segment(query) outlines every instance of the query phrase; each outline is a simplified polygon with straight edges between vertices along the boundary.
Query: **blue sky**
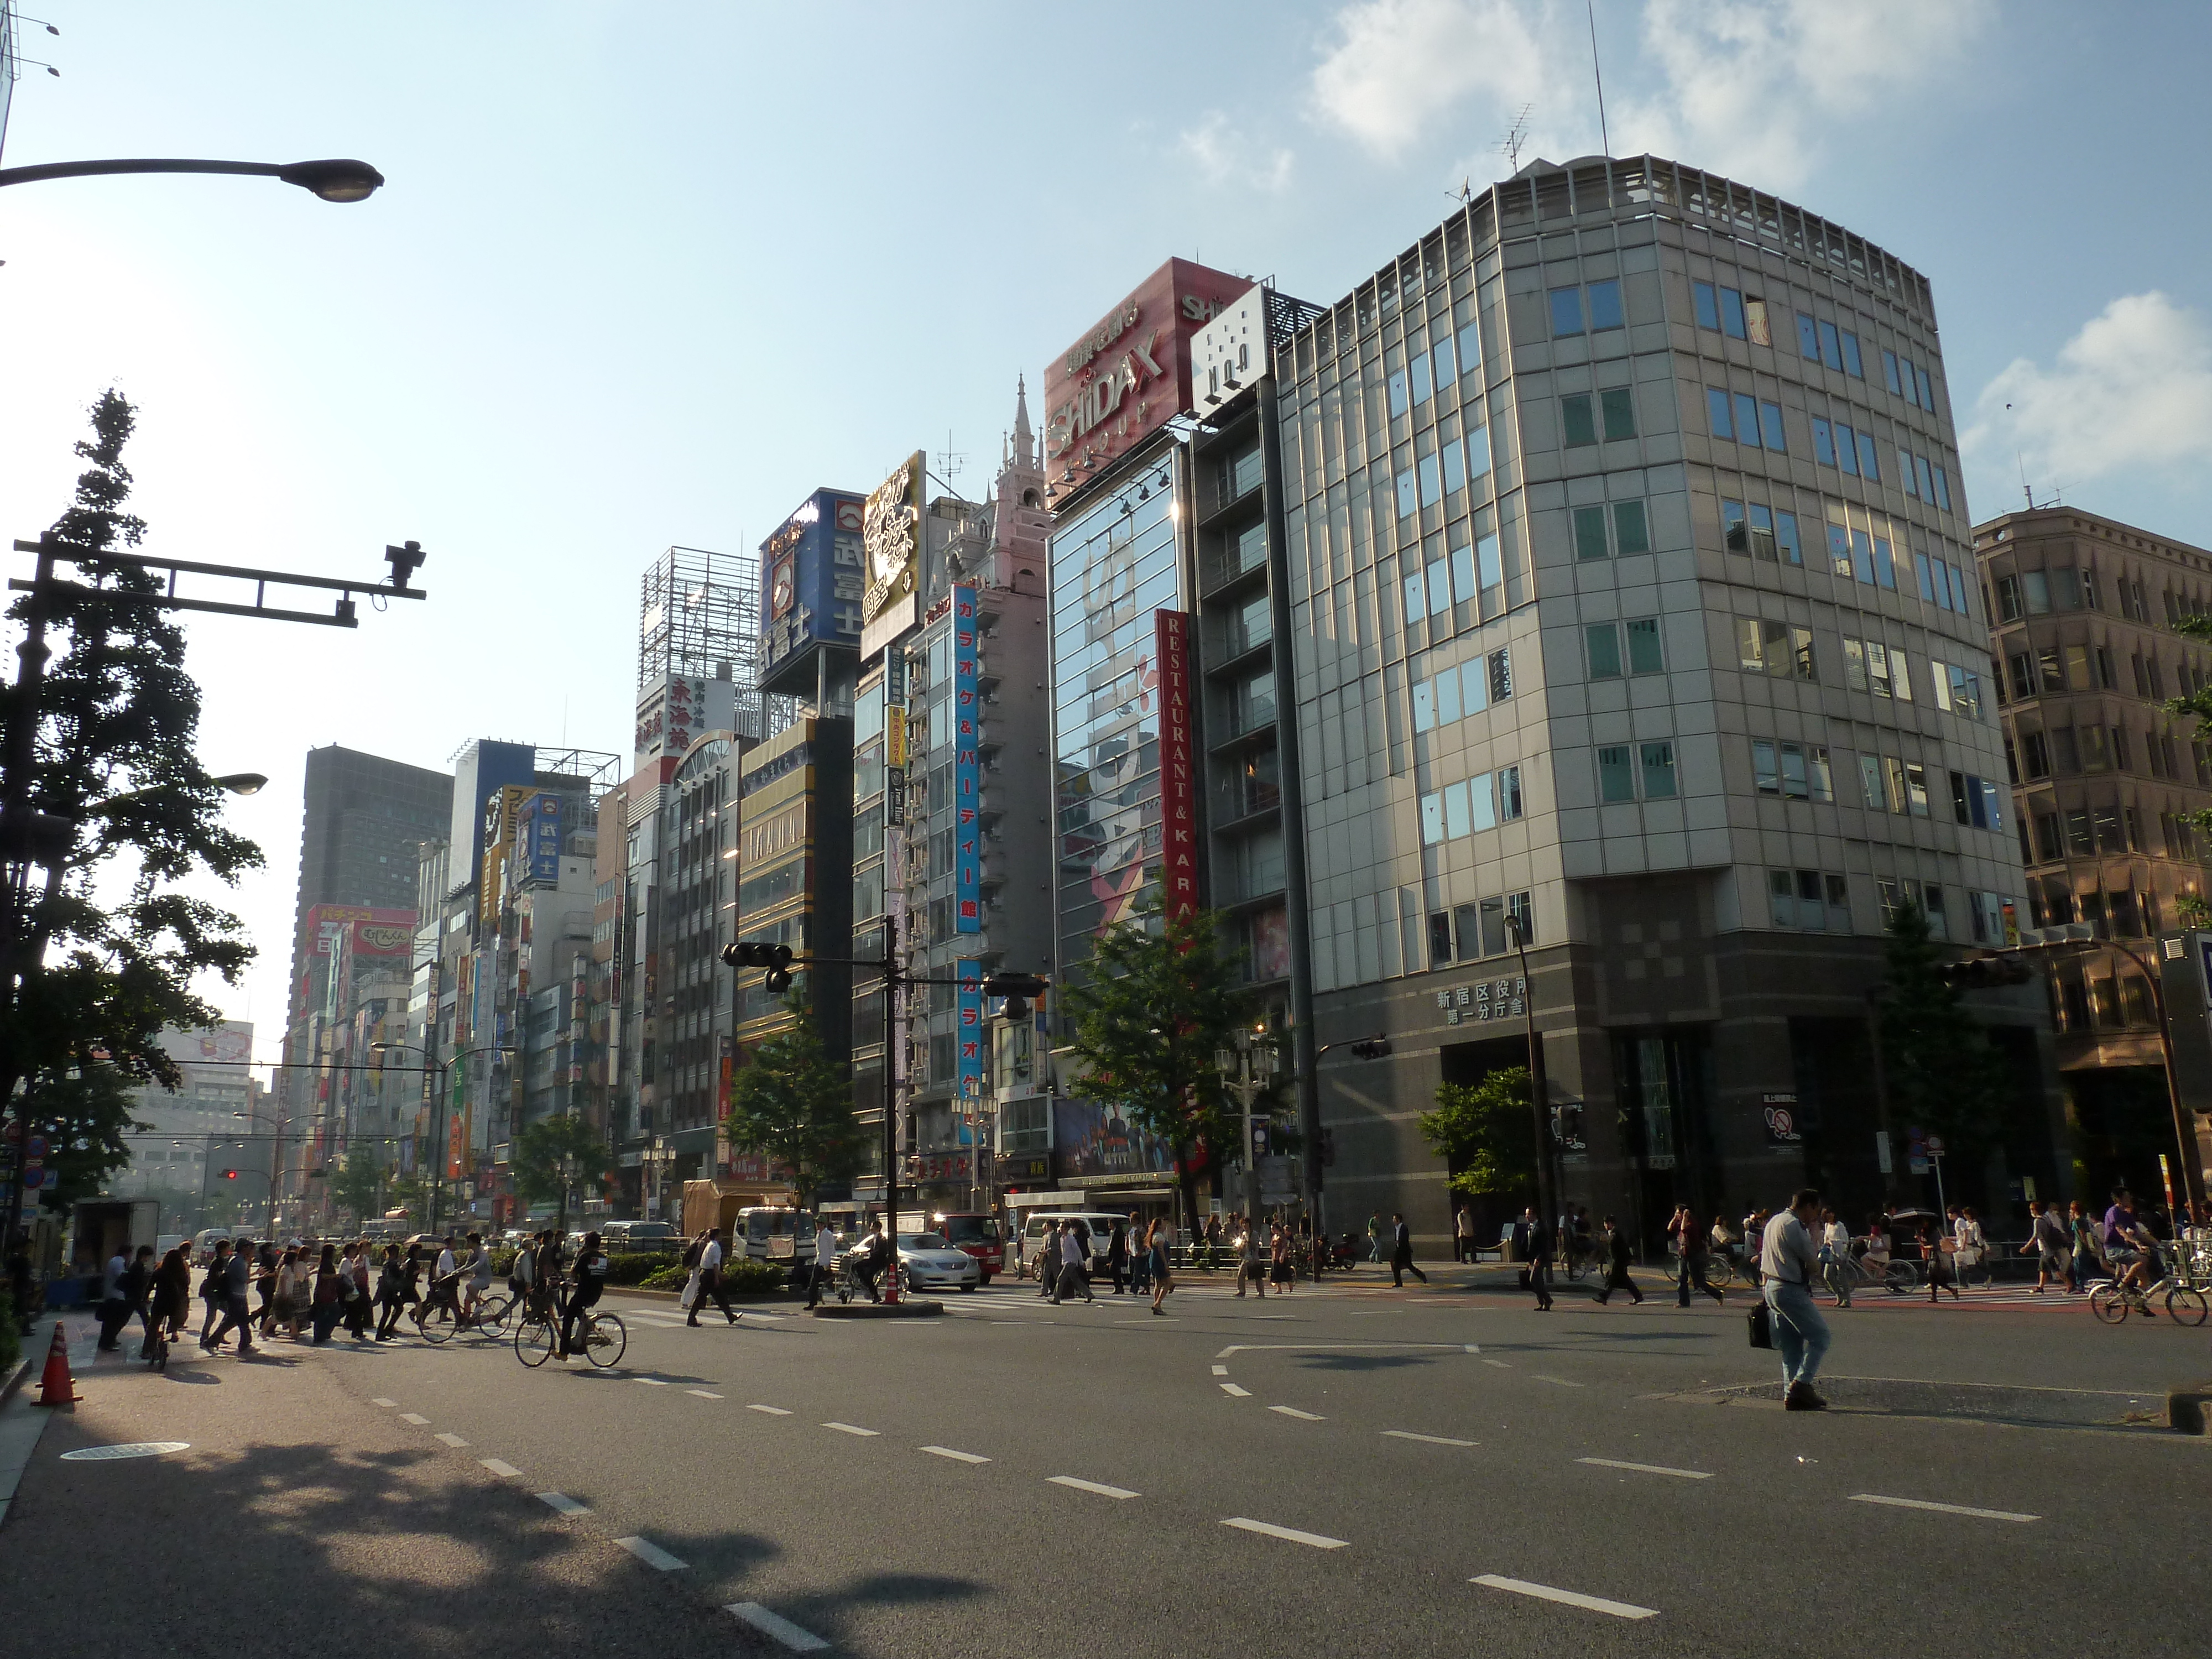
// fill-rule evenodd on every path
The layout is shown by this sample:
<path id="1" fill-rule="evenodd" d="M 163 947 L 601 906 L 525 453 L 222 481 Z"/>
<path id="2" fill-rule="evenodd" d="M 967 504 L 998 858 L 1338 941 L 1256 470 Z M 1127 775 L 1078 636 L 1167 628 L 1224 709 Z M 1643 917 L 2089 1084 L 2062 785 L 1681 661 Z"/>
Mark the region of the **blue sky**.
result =
<path id="1" fill-rule="evenodd" d="M 0 421 L 0 530 L 34 535 L 65 501 L 85 405 L 114 383 L 143 405 L 131 459 L 155 548 L 174 556 L 373 576 L 387 540 L 421 539 L 431 602 L 365 617 L 357 634 L 195 617 L 193 663 L 209 689 L 203 758 L 274 780 L 234 817 L 270 854 L 269 873 L 239 896 L 266 958 L 226 1008 L 271 1030 L 282 1014 L 305 749 L 332 742 L 433 766 L 477 734 L 624 750 L 629 739 L 638 574 L 667 544 L 748 548 L 817 484 L 867 488 L 915 447 L 967 454 L 957 486 L 982 487 L 1011 418 L 1013 389 L 1170 253 L 1276 279 L 1287 292 L 1328 302 L 1440 218 L 1449 191 L 1507 171 L 1496 142 L 1526 104 L 1533 154 L 1560 159 L 1600 149 L 1584 8 L 1485 0 L 1170 4 L 386 4 L 374 9 L 36 0 L 24 50 L 64 71 L 26 70 L 5 136 L 9 163 L 130 155 L 368 158 L 391 182 L 367 204 L 334 208 L 275 182 L 164 179 L 49 183 L 0 191 L 0 293 L 11 343 Z M 1784 194 L 1881 242 L 1934 281 L 1977 517 L 2018 504 L 2021 462 L 2038 490 L 2202 544 L 2212 542 L 2202 476 L 2212 444 L 2212 328 L 2201 166 L 2212 120 L 2200 83 L 2212 20 L 2205 6 L 1597 0 L 1613 149 L 1673 155 Z"/>

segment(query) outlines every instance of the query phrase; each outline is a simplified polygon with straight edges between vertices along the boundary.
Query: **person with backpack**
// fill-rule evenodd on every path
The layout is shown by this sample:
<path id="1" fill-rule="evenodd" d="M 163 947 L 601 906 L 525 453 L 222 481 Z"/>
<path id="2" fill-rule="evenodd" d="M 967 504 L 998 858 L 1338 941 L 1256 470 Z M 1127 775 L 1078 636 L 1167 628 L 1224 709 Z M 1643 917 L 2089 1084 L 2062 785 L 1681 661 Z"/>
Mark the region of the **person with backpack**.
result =
<path id="1" fill-rule="evenodd" d="M 232 1247 L 228 1240 L 216 1240 L 213 1247 L 213 1256 L 204 1275 L 199 1293 L 205 1304 L 205 1316 L 198 1342 L 204 1349 L 209 1346 L 212 1334 L 224 1310 L 225 1278 Z"/>
<path id="2" fill-rule="evenodd" d="M 574 1264 L 574 1284 L 563 1305 L 559 1353 L 564 1359 L 577 1352 L 575 1328 L 583 1313 L 599 1301 L 609 1272 L 608 1258 L 601 1252 L 599 1234 L 592 1231 L 585 1235 Z"/>
<path id="3" fill-rule="evenodd" d="M 393 1334 L 404 1304 L 408 1279 L 396 1243 L 386 1244 L 377 1282 L 376 1300 L 381 1310 L 372 1340 L 378 1342 L 388 1341 Z"/>

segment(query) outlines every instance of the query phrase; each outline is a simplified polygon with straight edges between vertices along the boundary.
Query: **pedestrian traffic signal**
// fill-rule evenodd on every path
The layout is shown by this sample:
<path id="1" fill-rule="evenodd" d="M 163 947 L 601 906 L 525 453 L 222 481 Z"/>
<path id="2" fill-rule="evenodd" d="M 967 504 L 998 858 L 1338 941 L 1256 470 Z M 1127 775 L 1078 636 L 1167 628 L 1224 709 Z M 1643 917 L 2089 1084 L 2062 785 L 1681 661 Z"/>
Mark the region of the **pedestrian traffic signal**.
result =
<path id="1" fill-rule="evenodd" d="M 1386 1057 L 1391 1053 L 1391 1045 L 1387 1038 L 1380 1036 L 1354 1042 L 1350 1046 L 1350 1050 L 1356 1057 L 1370 1060 Z"/>
<path id="2" fill-rule="evenodd" d="M 2033 969 L 2021 954 L 2009 952 L 1985 955 L 1939 965 L 1936 971 L 1943 983 L 1957 990 L 1977 990 L 2024 984 L 2033 977 Z"/>
<path id="3" fill-rule="evenodd" d="M 794 953 L 788 945 L 758 942 L 738 942 L 725 946 L 720 954 L 725 963 L 733 968 L 757 967 L 768 969 L 763 981 L 765 988 L 775 994 L 788 990 L 792 982 L 791 966 Z"/>

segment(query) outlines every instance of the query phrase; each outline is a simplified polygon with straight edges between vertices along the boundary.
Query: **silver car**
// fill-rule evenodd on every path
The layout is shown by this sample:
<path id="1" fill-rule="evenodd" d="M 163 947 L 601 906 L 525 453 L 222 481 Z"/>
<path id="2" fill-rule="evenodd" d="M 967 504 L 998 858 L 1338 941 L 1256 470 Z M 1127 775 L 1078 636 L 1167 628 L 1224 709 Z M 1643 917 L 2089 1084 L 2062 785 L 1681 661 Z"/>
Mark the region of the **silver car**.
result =
<path id="1" fill-rule="evenodd" d="M 981 1281 L 981 1265 L 975 1257 L 951 1244 L 942 1235 L 928 1232 L 902 1233 L 897 1236 L 898 1255 L 908 1285 L 915 1289 L 952 1288 L 971 1291 L 978 1289 Z"/>

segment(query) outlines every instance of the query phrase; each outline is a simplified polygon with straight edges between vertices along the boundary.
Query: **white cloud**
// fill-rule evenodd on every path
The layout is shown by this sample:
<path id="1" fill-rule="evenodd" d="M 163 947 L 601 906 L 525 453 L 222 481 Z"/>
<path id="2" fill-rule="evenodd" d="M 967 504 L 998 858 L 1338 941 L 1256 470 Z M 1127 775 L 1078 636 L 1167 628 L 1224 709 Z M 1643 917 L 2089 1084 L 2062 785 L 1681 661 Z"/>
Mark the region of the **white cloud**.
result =
<path id="1" fill-rule="evenodd" d="M 1963 436 L 1966 447 L 2008 471 L 2017 452 L 2031 478 L 2069 484 L 2130 468 L 2197 467 L 2212 459 L 2212 321 L 2156 290 L 2116 299 L 2062 346 L 2048 369 L 2022 357 L 1995 376 L 1977 400 L 1974 423 Z"/>
<path id="2" fill-rule="evenodd" d="M 1269 148 L 1255 141 L 1233 126 L 1223 112 L 1212 111 L 1195 126 L 1178 134 L 1177 149 L 1195 164 L 1208 183 L 1255 187 L 1276 193 L 1286 189 L 1290 182 L 1294 161 L 1293 153 L 1286 148 Z"/>
<path id="3" fill-rule="evenodd" d="M 1992 18 L 1992 0 L 1644 0 L 1635 55 L 1616 24 L 1600 29 L 1607 59 L 1610 136 L 1615 154 L 1657 153 L 1783 189 L 1802 181 L 1824 149 L 1826 139 L 1948 66 Z M 1586 10 L 1556 0 L 1525 6 L 1498 0 L 1358 0 L 1341 9 L 1310 88 L 1316 113 L 1379 157 L 1395 160 L 1438 126 L 1478 125 L 1501 133 L 1524 104 L 1533 105 L 1531 137 L 1522 154 L 1562 160 L 1600 147 Z"/>

